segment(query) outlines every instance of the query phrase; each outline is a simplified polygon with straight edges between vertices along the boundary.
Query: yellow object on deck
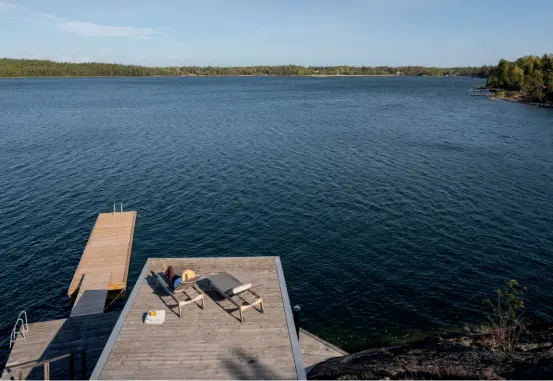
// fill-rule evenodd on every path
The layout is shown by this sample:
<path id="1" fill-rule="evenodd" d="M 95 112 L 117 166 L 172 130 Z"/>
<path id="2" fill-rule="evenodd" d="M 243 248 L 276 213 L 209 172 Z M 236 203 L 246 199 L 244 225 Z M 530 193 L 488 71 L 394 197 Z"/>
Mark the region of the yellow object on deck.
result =
<path id="1" fill-rule="evenodd" d="M 107 291 L 120 290 L 126 289 L 128 272 L 131 256 L 132 246 L 136 217 L 136 211 L 128 211 L 126 212 L 102 213 L 99 214 L 71 283 L 68 290 L 68 295 L 72 297 L 76 295 L 85 274 L 89 274 L 112 273 L 108 285 Z"/>

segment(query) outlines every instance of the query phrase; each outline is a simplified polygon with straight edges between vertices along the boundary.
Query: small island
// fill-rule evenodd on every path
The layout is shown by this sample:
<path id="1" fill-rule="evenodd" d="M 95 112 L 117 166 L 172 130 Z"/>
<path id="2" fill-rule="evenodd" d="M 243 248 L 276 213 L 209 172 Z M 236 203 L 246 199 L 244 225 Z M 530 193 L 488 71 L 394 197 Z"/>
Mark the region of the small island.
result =
<path id="1" fill-rule="evenodd" d="M 542 107 L 553 107 L 553 54 L 545 54 L 541 57 L 537 56 L 524 56 L 512 62 L 502 59 L 499 62 L 496 68 L 492 70 L 487 80 L 485 88 L 492 92 L 492 99 L 498 98 L 509 101 L 527 103 Z"/>

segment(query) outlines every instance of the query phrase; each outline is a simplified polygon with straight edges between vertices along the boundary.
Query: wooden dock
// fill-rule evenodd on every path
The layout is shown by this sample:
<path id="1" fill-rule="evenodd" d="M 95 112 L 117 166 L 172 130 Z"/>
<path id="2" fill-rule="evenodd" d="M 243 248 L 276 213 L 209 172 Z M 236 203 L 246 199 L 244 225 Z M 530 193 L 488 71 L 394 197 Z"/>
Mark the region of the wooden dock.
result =
<path id="1" fill-rule="evenodd" d="M 15 342 L 4 370 L 1 379 L 44 379 L 44 371 L 42 366 L 36 366 L 37 363 L 71 353 L 75 353 L 75 374 L 78 379 L 86 379 L 91 373 L 98 359 L 119 316 L 119 312 L 111 312 L 102 314 L 92 315 L 34 323 L 29 324 L 29 329 L 25 339 L 19 337 Z M 67 358 L 50 363 L 51 379 L 69 379 L 70 366 Z M 81 351 L 85 351 L 84 376 L 82 368 L 83 364 Z"/>
<path id="2" fill-rule="evenodd" d="M 296 333 L 279 257 L 236 258 L 149 259 L 146 264 L 122 312 L 101 313 L 111 273 L 90 276 L 85 274 L 70 318 L 30 324 L 25 338 L 18 337 L 10 355 L 1 379 L 42 379 L 45 375 L 42 362 L 47 362 L 51 379 L 85 378 L 102 379 L 304 379 L 311 368 L 321 362 L 347 353 L 304 330 L 300 330 L 299 343 Z M 251 283 L 264 302 L 264 314 L 252 308 L 245 311 L 245 322 L 241 323 L 236 308 L 213 290 L 206 279 L 201 279 L 197 285 L 204 293 L 205 310 L 193 303 L 184 307 L 182 320 L 178 315 L 176 302 L 161 288 L 157 286 L 155 274 L 162 272 L 163 263 L 174 266 L 179 271 L 190 269 L 205 277 L 221 271 L 227 271 L 245 283 Z M 143 319 L 146 312 L 153 309 L 166 311 L 166 321 L 161 325 L 144 325 Z"/>
<path id="3" fill-rule="evenodd" d="M 83 284 L 88 285 L 83 280 L 86 274 L 90 278 L 111 273 L 107 287 L 107 291 L 126 289 L 128 272 L 130 262 L 134 230 L 136 218 L 136 211 L 128 211 L 126 212 L 103 213 L 99 214 L 74 276 L 68 290 L 68 296 L 75 297 Z"/>
<path id="4" fill-rule="evenodd" d="M 279 257 L 248 257 L 244 258 L 225 258 L 149 259 L 139 277 L 90 379 L 305 379 L 305 369 L 293 321 L 292 314 Z M 193 303 L 183 308 L 183 319 L 179 318 L 176 303 L 161 287 L 156 287 L 155 273 L 162 272 L 164 262 L 178 270 L 191 269 L 201 276 L 207 276 L 223 271 L 228 272 L 244 283 L 251 283 L 264 302 L 264 314 L 252 308 L 245 311 L 245 322 L 241 324 L 236 308 L 213 290 L 206 279 L 199 280 L 198 285 L 205 294 L 205 310 Z M 165 322 L 160 325 L 145 325 L 143 319 L 148 310 L 165 310 L 166 315 Z"/>

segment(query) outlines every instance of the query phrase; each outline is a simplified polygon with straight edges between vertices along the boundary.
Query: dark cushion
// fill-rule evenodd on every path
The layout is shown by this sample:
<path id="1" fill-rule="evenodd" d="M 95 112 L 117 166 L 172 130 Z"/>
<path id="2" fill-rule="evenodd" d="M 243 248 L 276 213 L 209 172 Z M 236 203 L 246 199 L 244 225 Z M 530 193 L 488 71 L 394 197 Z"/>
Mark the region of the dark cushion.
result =
<path id="1" fill-rule="evenodd" d="M 208 278 L 213 285 L 219 290 L 225 294 L 231 296 L 232 294 L 232 290 L 236 287 L 241 286 L 244 284 L 238 280 L 231 275 L 225 272 L 222 272 L 211 276 Z"/>

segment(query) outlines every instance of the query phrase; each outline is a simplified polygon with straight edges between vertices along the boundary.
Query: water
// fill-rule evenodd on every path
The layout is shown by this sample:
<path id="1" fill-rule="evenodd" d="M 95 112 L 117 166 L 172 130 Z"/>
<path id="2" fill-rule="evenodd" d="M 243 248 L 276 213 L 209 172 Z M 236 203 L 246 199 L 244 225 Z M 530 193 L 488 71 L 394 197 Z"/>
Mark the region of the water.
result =
<path id="1" fill-rule="evenodd" d="M 458 329 L 485 321 L 483 300 L 507 279 L 515 278 L 528 288 L 528 317 L 550 319 L 553 315 L 553 224 L 553 110 L 467 96 L 470 87 L 483 81 L 453 78 L 354 78 L 136 78 L 82 79 L 9 79 L 0 81 L 0 249 L 1 339 L 7 338 L 19 310 L 26 309 L 32 321 L 66 317 L 71 309 L 65 294 L 98 212 L 111 210 L 113 202 L 123 201 L 125 209 L 139 210 L 129 282 L 133 285 L 147 257 L 281 255 L 291 300 L 303 306 L 303 327 L 350 351 L 441 330 Z M 7 340 L 2 341 L 2 356 L 7 348 Z"/>

